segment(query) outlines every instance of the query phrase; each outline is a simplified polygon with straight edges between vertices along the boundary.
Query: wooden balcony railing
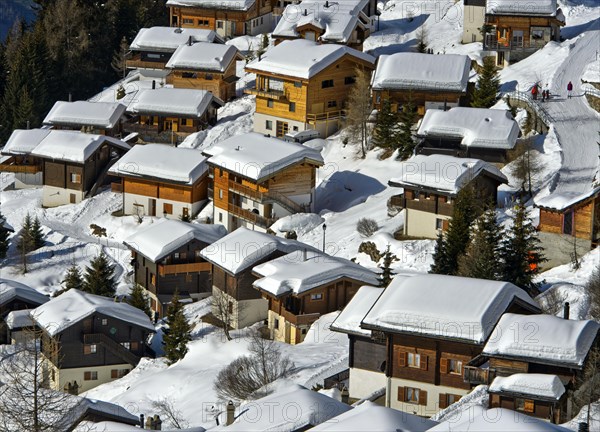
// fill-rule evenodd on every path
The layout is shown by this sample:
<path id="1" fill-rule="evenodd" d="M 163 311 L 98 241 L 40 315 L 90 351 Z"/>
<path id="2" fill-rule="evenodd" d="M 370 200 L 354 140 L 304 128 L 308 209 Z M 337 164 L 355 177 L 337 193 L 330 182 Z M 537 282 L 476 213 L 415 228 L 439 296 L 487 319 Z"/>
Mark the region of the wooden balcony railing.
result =
<path id="1" fill-rule="evenodd" d="M 262 192 L 256 190 L 237 182 L 229 181 L 228 186 L 229 189 L 239 194 L 250 198 L 260 203 L 267 202 L 276 202 L 292 213 L 300 213 L 309 211 L 307 207 L 295 202 L 283 194 L 274 191 Z"/>
<path id="2" fill-rule="evenodd" d="M 93 334 L 84 334 L 83 339 L 84 344 L 100 344 L 105 347 L 108 351 L 124 360 L 128 363 L 134 366 L 139 363 L 140 357 L 135 354 L 107 336 L 103 334 L 99 333 Z"/>
<path id="3" fill-rule="evenodd" d="M 463 378 L 464 382 L 473 385 L 478 385 L 482 384 L 489 385 L 495 377 L 495 370 L 491 369 L 487 369 L 471 366 L 463 366 Z"/>
<path id="4" fill-rule="evenodd" d="M 137 59 L 132 59 L 130 60 L 126 60 L 126 67 L 130 69 L 142 68 L 143 69 L 165 69 L 166 62 L 161 62 L 145 61 Z"/>
<path id="5" fill-rule="evenodd" d="M 4 163 L 0 165 L 0 172 L 26 173 L 33 174 L 37 173 L 42 171 L 42 165 L 24 165 L 18 164 Z"/>
<path id="6" fill-rule="evenodd" d="M 194 273 L 203 272 L 211 272 L 211 267 L 210 263 L 206 262 L 199 262 L 197 263 L 175 264 L 160 264 L 158 267 L 158 272 L 160 276 L 163 276 L 171 274 Z"/>
<path id="7" fill-rule="evenodd" d="M 316 321 L 321 315 L 319 313 L 305 314 L 294 314 L 294 313 L 282 308 L 280 315 L 288 322 L 292 324 L 297 326 L 302 325 L 309 325 Z"/>
<path id="8" fill-rule="evenodd" d="M 337 110 L 335 111 L 331 111 L 322 113 L 314 114 L 307 114 L 307 123 L 314 123 L 318 121 L 322 121 L 335 120 L 346 117 L 346 110 Z"/>
<path id="9" fill-rule="evenodd" d="M 484 40 L 484 49 L 493 50 L 518 50 L 541 49 L 549 42 L 549 40 L 539 39 L 541 40 L 533 39 L 529 40 L 521 39 L 498 39 L 496 35 L 492 34 L 487 34 Z"/>
<path id="10" fill-rule="evenodd" d="M 260 215 L 248 210 L 244 209 L 233 204 L 229 204 L 228 210 L 231 214 L 235 216 L 246 220 L 258 226 L 266 229 L 270 227 L 278 218 L 268 218 Z"/>
<path id="11" fill-rule="evenodd" d="M 258 96 L 260 97 L 264 97 L 280 101 L 286 100 L 287 96 L 284 91 L 270 89 L 262 90 L 255 88 L 248 88 L 244 90 L 245 94 Z"/>

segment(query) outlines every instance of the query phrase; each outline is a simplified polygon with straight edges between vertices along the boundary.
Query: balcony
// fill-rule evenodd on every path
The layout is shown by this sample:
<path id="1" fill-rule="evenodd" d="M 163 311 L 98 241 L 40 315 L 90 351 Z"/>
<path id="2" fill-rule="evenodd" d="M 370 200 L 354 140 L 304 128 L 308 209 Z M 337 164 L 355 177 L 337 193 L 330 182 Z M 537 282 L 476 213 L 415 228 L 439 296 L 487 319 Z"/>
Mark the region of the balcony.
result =
<path id="1" fill-rule="evenodd" d="M 317 122 L 333 120 L 337 120 L 346 116 L 346 110 L 337 110 L 335 111 L 331 111 L 322 113 L 314 114 L 307 114 L 307 121 L 309 124 L 313 124 Z"/>
<path id="2" fill-rule="evenodd" d="M 508 38 L 500 39 L 494 34 L 486 34 L 484 42 L 484 50 L 506 51 L 515 50 L 537 50 L 543 48 L 550 40 L 538 39 L 525 40 L 521 38 Z"/>
<path id="3" fill-rule="evenodd" d="M 496 375 L 496 371 L 493 369 L 474 367 L 476 366 L 463 366 L 463 378 L 464 382 L 473 385 L 478 385 L 483 384 L 488 385 L 492 382 Z"/>
<path id="4" fill-rule="evenodd" d="M 42 166 L 39 164 L 23 164 L 17 163 L 12 157 L 0 164 L 0 172 L 25 173 L 30 174 L 34 174 L 42 171 Z"/>
<path id="5" fill-rule="evenodd" d="M 198 263 L 174 264 L 160 264 L 158 267 L 158 272 L 160 276 L 163 276 L 173 274 L 198 273 L 201 272 L 211 272 L 211 267 L 210 263 L 206 262 L 196 262 Z"/>
<path id="6" fill-rule="evenodd" d="M 287 100 L 287 96 L 284 91 L 280 90 L 268 89 L 259 89 L 255 88 L 248 88 L 244 90 L 244 94 L 253 95 L 257 96 L 271 99 L 281 101 Z"/>
<path id="7" fill-rule="evenodd" d="M 239 183 L 232 181 L 228 181 L 228 189 L 238 194 L 249 198 L 259 203 L 270 202 L 275 202 L 292 213 L 301 213 L 311 211 L 308 207 L 297 203 L 282 194 L 273 191 L 261 192 Z"/>
<path id="8" fill-rule="evenodd" d="M 321 316 L 319 313 L 305 314 L 296 314 L 292 312 L 282 308 L 280 314 L 286 321 L 296 326 L 303 326 L 310 325 L 314 322 Z"/>
<path id="9" fill-rule="evenodd" d="M 120 182 L 112 182 L 111 185 L 111 192 L 118 193 L 122 193 L 123 191 L 123 184 Z"/>
<path id="10" fill-rule="evenodd" d="M 250 222 L 253 224 L 265 229 L 269 228 L 278 218 L 268 218 L 260 215 L 249 210 L 243 209 L 233 204 L 229 204 L 228 208 L 228 212 L 232 214 L 232 215 Z"/>

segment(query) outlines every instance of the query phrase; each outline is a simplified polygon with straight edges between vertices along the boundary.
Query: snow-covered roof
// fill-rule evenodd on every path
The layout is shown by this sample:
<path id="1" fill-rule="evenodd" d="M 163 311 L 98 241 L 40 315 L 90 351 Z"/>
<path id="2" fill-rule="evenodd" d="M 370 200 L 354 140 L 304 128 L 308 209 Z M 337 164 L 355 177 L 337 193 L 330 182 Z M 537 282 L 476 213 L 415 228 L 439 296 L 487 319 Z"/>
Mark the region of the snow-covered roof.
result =
<path id="1" fill-rule="evenodd" d="M 364 8 L 368 3 L 368 0 L 332 0 L 328 2 L 329 6 L 327 8 L 322 0 L 304 0 L 299 3 L 286 6 L 281 19 L 273 32 L 273 37 L 298 37 L 299 35 L 296 29 L 306 25 L 312 25 L 324 31 L 320 38 L 322 40 L 331 42 L 346 43 L 349 41 L 356 26 L 360 23 L 359 16 Z M 306 15 L 303 14 L 306 9 Z"/>
<path id="2" fill-rule="evenodd" d="M 342 278 L 348 278 L 366 284 L 378 284 L 379 280 L 374 272 L 348 260 L 313 251 L 295 251 L 291 253 L 259 265 L 253 268 L 253 272 L 260 277 L 252 284 L 258 289 L 279 297 L 288 294 L 298 295 L 315 288 L 324 286 Z"/>
<path id="3" fill-rule="evenodd" d="M 582 367 L 594 341 L 597 337 L 600 324 L 592 320 L 566 320 L 552 315 L 522 315 L 509 313 L 504 315 L 498 323 L 493 337 L 488 341 L 483 350 L 483 355 L 524 359 L 528 361 L 546 364 L 554 364 L 566 367 Z"/>
<path id="4" fill-rule="evenodd" d="M 543 208 L 561 211 L 566 209 L 580 202 L 600 193 L 600 186 L 592 189 L 587 193 L 581 193 L 572 191 L 558 192 L 554 192 L 542 198 L 534 198 L 535 206 Z"/>
<path id="5" fill-rule="evenodd" d="M 193 7 L 206 9 L 225 10 L 231 10 L 246 11 L 250 9 L 256 0 L 167 0 L 166 6 L 185 7 Z"/>
<path id="6" fill-rule="evenodd" d="M 486 13 L 492 15 L 543 15 L 552 16 L 556 15 L 558 6 L 556 0 L 493 0 L 486 3 Z"/>
<path id="7" fill-rule="evenodd" d="M 33 310 L 32 315 L 37 324 L 52 336 L 56 335 L 72 325 L 95 313 L 111 317 L 146 329 L 154 333 L 154 327 L 148 316 L 141 310 L 126 303 L 117 302 L 111 298 L 91 294 L 75 289 L 71 289 L 66 292 Z"/>
<path id="8" fill-rule="evenodd" d="M 418 131 L 418 135 L 422 137 L 434 137 L 439 136 L 443 137 L 462 138 L 461 144 L 468 147 L 473 147 L 510 150 L 514 148 L 519 134 L 519 127 L 508 110 L 461 107 L 454 107 L 447 111 L 439 110 L 427 110 Z"/>
<path id="9" fill-rule="evenodd" d="M 416 432 L 423 432 L 438 424 L 438 422 L 402 411 L 382 406 L 370 401 L 366 401 L 353 409 L 337 416 L 328 421 L 322 423 L 309 431 L 347 432 L 352 431 L 388 432 L 392 431 L 401 432 L 405 431 Z"/>
<path id="10" fill-rule="evenodd" d="M 331 330 L 345 333 L 349 333 L 366 336 L 370 336 L 370 330 L 363 329 L 359 326 L 368 312 L 375 303 L 384 290 L 382 287 L 362 286 L 342 311 L 331 325 Z"/>
<path id="11" fill-rule="evenodd" d="M 57 101 L 42 123 L 51 125 L 91 126 L 101 128 L 111 129 L 115 127 L 125 112 L 126 106 L 117 102 L 100 102 L 78 101 L 73 102 Z"/>
<path id="12" fill-rule="evenodd" d="M 5 319 L 8 328 L 12 330 L 27 327 L 34 327 L 34 322 L 30 314 L 30 310 L 26 309 L 24 310 L 18 310 L 9 312 Z"/>
<path id="13" fill-rule="evenodd" d="M 250 63 L 245 67 L 252 72 L 263 72 L 289 76 L 296 78 L 309 79 L 346 55 L 371 65 L 375 64 L 375 57 L 344 45 L 330 44 L 320 44 L 316 42 L 303 39 L 285 40 L 278 45 L 269 49 L 261 58 Z"/>
<path id="14" fill-rule="evenodd" d="M 472 180 L 481 174 L 486 174 L 496 178 L 503 183 L 507 183 L 508 179 L 499 169 L 492 164 L 478 159 L 466 158 L 459 158 L 451 156 L 434 154 L 435 155 L 417 155 L 399 164 L 398 169 L 399 175 L 389 180 L 389 184 L 393 186 L 412 187 L 429 189 L 448 193 L 452 195 L 456 194 Z"/>
<path id="15" fill-rule="evenodd" d="M 409 90 L 466 92 L 471 64 L 469 56 L 453 54 L 435 55 L 419 53 L 402 52 L 389 55 L 382 55 L 378 57 L 377 67 L 372 79 L 372 89 L 377 90 Z"/>
<path id="16" fill-rule="evenodd" d="M 222 73 L 239 54 L 239 52 L 236 47 L 232 45 L 218 44 L 202 42 L 196 42 L 191 45 L 185 44 L 178 47 L 166 64 L 166 68 L 190 70 L 198 70 L 220 72 Z"/>
<path id="17" fill-rule="evenodd" d="M 220 425 L 210 431 L 241 431 L 245 432 L 262 431 L 268 431 L 289 432 L 307 429 L 311 426 L 315 426 L 328 421 L 334 417 L 350 410 L 350 406 L 330 397 L 297 384 L 291 384 L 277 390 L 271 394 L 262 398 L 254 400 L 240 406 L 238 414 L 233 424 L 228 426 Z"/>
<path id="18" fill-rule="evenodd" d="M 22 283 L 12 280 L 0 278 L 0 305 L 4 305 L 16 298 L 38 305 L 46 303 L 49 299 L 49 297 Z"/>
<path id="19" fill-rule="evenodd" d="M 204 90 L 185 89 L 175 88 L 159 88 L 157 89 L 143 90 L 139 92 L 137 99 L 129 106 L 128 111 L 138 114 L 143 113 L 155 115 L 174 115 L 184 117 L 190 117 L 201 118 L 212 102 L 222 107 L 223 103 L 220 99 L 213 96 L 211 92 Z"/>
<path id="20" fill-rule="evenodd" d="M 378 299 L 363 320 L 361 326 L 368 329 L 376 329 L 393 332 L 421 334 L 430 336 L 462 340 L 478 344 L 485 342 L 492 333 L 495 325 L 513 301 L 518 301 L 534 310 L 538 310 L 537 304 L 520 288 L 510 283 L 506 282 L 442 275 L 427 274 L 403 277 L 397 276 Z"/>
<path id="21" fill-rule="evenodd" d="M 171 182 L 181 183 L 192 185 L 207 172 L 206 158 L 199 150 L 167 146 L 162 144 L 148 144 L 135 146 L 115 163 L 108 171 L 112 174 L 127 177 L 149 177 Z"/>
<path id="22" fill-rule="evenodd" d="M 204 150 L 204 153 L 210 156 L 209 163 L 259 182 L 272 176 L 279 171 L 293 165 L 307 161 L 318 166 L 323 165 L 324 161 L 319 151 L 313 149 L 297 143 L 288 142 L 272 137 L 265 136 L 258 133 L 253 132 L 231 137 Z"/>
<path id="23" fill-rule="evenodd" d="M 106 142 L 123 150 L 129 150 L 130 146 L 121 140 L 103 135 L 89 134 L 76 131 L 56 130 L 52 130 L 31 153 L 32 155 L 50 159 L 62 160 L 80 163 L 84 163 L 92 154 Z"/>
<path id="24" fill-rule="evenodd" d="M 279 252 L 285 254 L 298 250 L 315 251 L 315 248 L 295 240 L 287 239 L 251 230 L 241 227 L 218 240 L 201 251 L 201 256 L 215 265 L 234 275 L 239 273 L 258 263 L 275 252 Z"/>
<path id="25" fill-rule="evenodd" d="M 50 132 L 50 129 L 31 129 L 27 130 L 15 129 L 12 133 L 2 151 L 2 154 L 9 155 L 29 155 Z"/>
<path id="26" fill-rule="evenodd" d="M 215 31 L 206 29 L 165 27 L 158 26 L 147 28 L 141 28 L 129 48 L 135 51 L 148 51 L 173 53 L 179 46 L 188 42 L 191 36 L 193 42 L 222 43 L 222 39 Z"/>
<path id="27" fill-rule="evenodd" d="M 489 391 L 495 393 L 504 392 L 550 399 L 559 400 L 565 392 L 565 388 L 559 377 L 555 375 L 530 373 L 520 373 L 505 377 L 496 377 L 489 387 Z"/>
<path id="28" fill-rule="evenodd" d="M 195 224 L 169 219 L 164 219 L 148 226 L 138 231 L 134 234 L 128 237 L 124 242 L 127 246 L 154 262 L 158 261 L 175 250 L 194 239 L 207 244 L 211 244 L 226 235 L 227 231 L 224 226 L 216 224 Z"/>

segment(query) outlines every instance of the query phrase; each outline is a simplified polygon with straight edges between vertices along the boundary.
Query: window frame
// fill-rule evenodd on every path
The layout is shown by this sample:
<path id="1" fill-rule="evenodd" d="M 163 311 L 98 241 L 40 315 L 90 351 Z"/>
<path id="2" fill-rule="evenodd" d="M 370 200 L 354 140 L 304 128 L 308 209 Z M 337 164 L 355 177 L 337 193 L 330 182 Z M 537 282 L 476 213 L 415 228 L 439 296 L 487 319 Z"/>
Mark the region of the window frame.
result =
<path id="1" fill-rule="evenodd" d="M 407 355 L 407 359 L 406 363 L 408 367 L 421 369 L 420 368 L 421 358 L 421 354 L 419 353 L 408 352 Z"/>
<path id="2" fill-rule="evenodd" d="M 326 80 L 322 80 L 321 84 L 321 88 L 323 89 L 332 88 L 334 87 L 334 80 L 332 79 L 328 79 Z"/>
<path id="3" fill-rule="evenodd" d="M 408 403 L 415 404 L 419 404 L 420 389 L 418 388 L 409 387 L 405 387 L 405 402 Z M 412 398 L 408 396 L 412 393 L 413 398 Z"/>

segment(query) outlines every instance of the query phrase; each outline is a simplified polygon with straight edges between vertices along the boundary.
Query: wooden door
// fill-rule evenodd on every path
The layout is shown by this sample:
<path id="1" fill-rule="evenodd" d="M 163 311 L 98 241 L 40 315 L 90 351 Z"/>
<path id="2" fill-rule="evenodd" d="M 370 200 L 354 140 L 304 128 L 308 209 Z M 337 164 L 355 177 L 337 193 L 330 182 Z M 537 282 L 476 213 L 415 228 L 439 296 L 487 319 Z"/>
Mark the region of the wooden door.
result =
<path id="1" fill-rule="evenodd" d="M 86 334 L 88 334 L 92 332 L 92 319 L 90 318 L 83 320 L 83 332 Z"/>
<path id="2" fill-rule="evenodd" d="M 156 216 L 156 200 L 154 199 L 149 199 L 149 216 Z"/>
<path id="3" fill-rule="evenodd" d="M 288 131 L 288 123 L 286 122 L 277 121 L 276 124 L 276 136 L 279 137 L 283 137 Z"/>
<path id="4" fill-rule="evenodd" d="M 72 193 L 70 195 L 70 202 L 71 204 L 75 204 L 76 202 L 76 195 Z"/>

